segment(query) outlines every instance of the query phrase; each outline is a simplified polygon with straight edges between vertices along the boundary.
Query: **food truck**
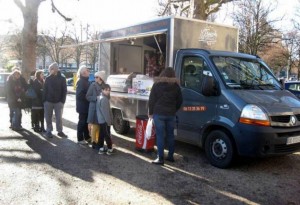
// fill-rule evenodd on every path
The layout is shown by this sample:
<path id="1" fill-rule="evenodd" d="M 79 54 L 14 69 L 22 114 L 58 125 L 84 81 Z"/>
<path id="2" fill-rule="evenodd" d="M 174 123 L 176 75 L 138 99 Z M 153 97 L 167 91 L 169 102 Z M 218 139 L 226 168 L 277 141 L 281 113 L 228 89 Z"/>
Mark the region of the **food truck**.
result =
<path id="1" fill-rule="evenodd" d="M 300 147 L 300 101 L 289 92 L 282 89 L 281 85 L 266 64 L 257 56 L 238 53 L 238 28 L 197 20 L 173 17 L 168 17 L 112 31 L 105 32 L 101 35 L 100 54 L 100 68 L 109 74 L 107 81 L 111 86 L 111 102 L 113 117 L 113 126 L 116 132 L 126 134 L 131 126 L 135 126 L 136 116 L 147 115 L 149 96 L 154 77 L 165 67 L 173 67 L 180 82 L 183 98 L 182 106 L 176 115 L 177 119 L 175 134 L 176 139 L 185 142 L 196 145 L 204 149 L 211 164 L 220 168 L 225 168 L 231 165 L 237 155 L 244 156 L 259 157 L 288 154 L 298 151 Z"/>
<path id="2" fill-rule="evenodd" d="M 185 48 L 198 48 L 231 51 L 237 51 L 238 47 L 238 28 L 193 19 L 181 18 L 171 16 L 128 27 L 102 33 L 100 40 L 100 68 L 104 70 L 109 76 L 107 80 L 111 87 L 112 91 L 111 103 L 113 107 L 114 119 L 114 128 L 116 132 L 124 134 L 130 129 L 130 123 L 134 126 L 136 115 L 147 115 L 147 103 L 151 87 L 153 83 L 153 77 L 158 75 L 163 68 L 168 66 L 173 67 L 174 59 L 177 50 Z"/>

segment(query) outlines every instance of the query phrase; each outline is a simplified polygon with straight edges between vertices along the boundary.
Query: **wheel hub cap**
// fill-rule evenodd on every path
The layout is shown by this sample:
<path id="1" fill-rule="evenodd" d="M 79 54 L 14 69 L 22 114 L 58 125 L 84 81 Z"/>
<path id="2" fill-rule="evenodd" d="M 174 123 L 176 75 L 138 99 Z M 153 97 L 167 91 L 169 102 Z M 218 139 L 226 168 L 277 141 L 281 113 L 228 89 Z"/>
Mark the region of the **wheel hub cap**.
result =
<path id="1" fill-rule="evenodd" d="M 227 153 L 227 148 L 226 144 L 223 140 L 219 139 L 217 139 L 213 142 L 212 147 L 212 151 L 214 155 L 218 158 L 225 158 Z"/>

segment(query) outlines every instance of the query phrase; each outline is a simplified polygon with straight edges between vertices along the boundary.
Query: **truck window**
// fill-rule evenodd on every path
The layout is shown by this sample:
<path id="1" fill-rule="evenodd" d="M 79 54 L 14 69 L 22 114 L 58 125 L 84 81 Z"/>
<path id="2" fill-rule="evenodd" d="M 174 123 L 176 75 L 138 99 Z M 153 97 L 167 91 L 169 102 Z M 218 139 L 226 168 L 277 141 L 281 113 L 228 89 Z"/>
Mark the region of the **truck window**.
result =
<path id="1" fill-rule="evenodd" d="M 236 89 L 243 89 L 266 90 L 277 90 L 281 89 L 279 83 L 274 76 L 266 66 L 258 61 L 251 59 L 244 59 L 232 57 L 225 57 L 219 56 L 217 57 L 213 57 L 213 61 L 217 68 L 224 82 L 229 88 Z"/>
<path id="2" fill-rule="evenodd" d="M 182 67 L 181 82 L 181 86 L 200 92 L 201 88 L 202 78 L 203 80 L 203 75 L 211 75 L 211 73 L 207 66 L 206 67 L 206 62 L 201 57 L 195 56 L 188 56 L 183 58 Z"/>

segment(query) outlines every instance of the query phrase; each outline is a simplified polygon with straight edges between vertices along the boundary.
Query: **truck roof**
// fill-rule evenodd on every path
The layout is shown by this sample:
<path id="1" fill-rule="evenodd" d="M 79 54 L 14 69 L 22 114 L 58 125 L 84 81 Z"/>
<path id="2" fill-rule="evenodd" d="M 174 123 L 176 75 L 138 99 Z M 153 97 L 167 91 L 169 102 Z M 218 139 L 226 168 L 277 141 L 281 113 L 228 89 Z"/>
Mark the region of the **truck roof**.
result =
<path id="1" fill-rule="evenodd" d="M 206 53 L 207 55 L 214 56 L 224 56 L 228 57 L 233 56 L 231 57 L 245 58 L 256 59 L 261 57 L 257 56 L 251 55 L 250 54 L 234 52 L 230 51 L 226 51 L 212 50 L 203 49 L 195 48 L 189 48 L 187 49 L 180 49 L 178 50 L 185 51 L 189 51 L 197 53 L 201 52 L 202 53 Z"/>

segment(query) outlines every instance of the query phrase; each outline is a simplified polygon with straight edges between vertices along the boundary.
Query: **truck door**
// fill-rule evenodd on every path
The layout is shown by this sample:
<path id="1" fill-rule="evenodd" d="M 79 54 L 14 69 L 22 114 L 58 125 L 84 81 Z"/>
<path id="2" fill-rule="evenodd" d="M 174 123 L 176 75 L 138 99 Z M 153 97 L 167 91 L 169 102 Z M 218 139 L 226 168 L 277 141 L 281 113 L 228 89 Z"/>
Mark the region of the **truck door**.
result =
<path id="1" fill-rule="evenodd" d="M 200 134 L 201 130 L 205 124 L 210 122 L 216 117 L 217 113 L 216 107 L 218 103 L 218 96 L 213 96 L 207 97 L 201 94 L 201 86 L 204 75 L 208 75 L 212 76 L 212 73 L 205 60 L 205 59 L 200 56 L 185 55 L 187 56 L 183 56 L 182 60 L 180 64 L 181 67 L 176 69 L 180 69 L 180 83 L 182 91 L 183 99 L 183 103 L 181 109 L 177 113 L 178 123 L 177 134 L 176 138 L 182 141 L 200 145 Z M 179 75 L 179 72 L 176 73 Z"/>

